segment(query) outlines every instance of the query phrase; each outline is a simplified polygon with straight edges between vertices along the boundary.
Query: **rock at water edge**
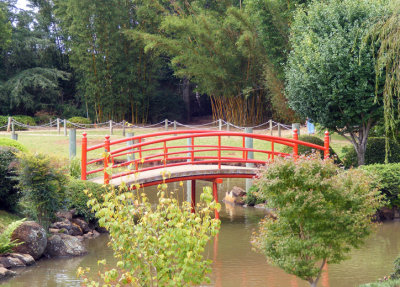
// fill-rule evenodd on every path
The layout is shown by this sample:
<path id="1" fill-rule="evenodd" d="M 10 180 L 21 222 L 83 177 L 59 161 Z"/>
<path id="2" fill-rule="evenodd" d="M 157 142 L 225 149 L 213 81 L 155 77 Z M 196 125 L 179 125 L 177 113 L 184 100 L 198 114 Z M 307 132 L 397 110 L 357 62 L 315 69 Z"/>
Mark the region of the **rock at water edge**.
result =
<path id="1" fill-rule="evenodd" d="M 75 256 L 79 256 L 83 255 L 87 253 L 87 251 L 81 240 L 73 236 L 64 234 L 55 234 L 48 239 L 48 243 L 44 254 L 48 257 L 58 257 Z"/>
<path id="2" fill-rule="evenodd" d="M 17 246 L 13 248 L 13 252 L 17 253 L 28 254 L 32 256 L 35 260 L 41 257 L 46 247 L 47 241 L 46 232 L 42 226 L 37 223 L 33 221 L 24 222 L 12 233 L 11 240 L 15 240 L 18 242 L 23 242 L 22 244 Z"/>

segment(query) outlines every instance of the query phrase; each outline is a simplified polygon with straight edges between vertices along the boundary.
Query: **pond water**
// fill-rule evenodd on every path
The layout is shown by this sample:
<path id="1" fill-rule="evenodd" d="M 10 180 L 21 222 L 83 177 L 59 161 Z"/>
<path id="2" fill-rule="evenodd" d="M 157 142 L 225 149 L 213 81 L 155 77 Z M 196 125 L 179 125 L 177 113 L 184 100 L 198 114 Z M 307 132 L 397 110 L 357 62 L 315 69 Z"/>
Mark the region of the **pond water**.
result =
<path id="1" fill-rule="evenodd" d="M 213 260 L 213 269 L 210 286 L 244 287 L 259 286 L 277 287 L 284 286 L 296 287 L 309 286 L 308 283 L 286 274 L 278 268 L 270 266 L 266 261 L 263 255 L 253 252 L 250 243 L 251 234 L 257 227 L 257 223 L 265 215 L 265 211 L 261 209 L 237 207 L 232 207 L 222 203 L 222 209 L 220 215 L 222 223 L 220 232 L 217 238 L 210 243 L 206 251 L 206 256 Z M 390 273 L 393 267 L 393 261 L 400 252 L 400 221 L 396 221 L 378 225 L 375 231 L 368 239 L 365 245 L 358 249 L 351 252 L 349 260 L 337 265 L 328 265 L 318 285 L 322 287 L 337 287 L 357 286 L 362 283 L 374 281 Z M 33 287 L 80 286 L 80 282 L 76 277 L 76 271 L 78 267 L 90 267 L 94 272 L 97 268 L 97 260 L 106 258 L 108 262 L 114 262 L 111 249 L 107 247 L 108 235 L 103 235 L 98 238 L 87 242 L 89 254 L 83 257 L 64 259 L 41 260 L 31 267 L 19 269 L 19 276 L 4 282 L 1 286 L 24 287 Z M 227 191 L 235 185 L 243 187 L 245 181 L 230 179 L 219 185 L 219 198 L 222 199 Z M 198 181 L 197 186 L 197 197 L 206 183 Z M 148 194 L 154 199 L 156 192 L 150 189 Z M 186 192 L 180 191 L 178 195 L 185 197 Z M 180 189 L 179 184 L 174 184 L 173 188 Z"/>

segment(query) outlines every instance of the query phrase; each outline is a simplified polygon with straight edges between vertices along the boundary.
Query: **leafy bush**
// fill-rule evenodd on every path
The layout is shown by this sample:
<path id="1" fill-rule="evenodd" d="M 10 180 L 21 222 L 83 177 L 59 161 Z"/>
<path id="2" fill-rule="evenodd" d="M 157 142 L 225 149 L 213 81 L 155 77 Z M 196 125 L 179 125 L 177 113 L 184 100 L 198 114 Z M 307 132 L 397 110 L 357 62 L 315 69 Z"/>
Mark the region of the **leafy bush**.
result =
<path id="1" fill-rule="evenodd" d="M 11 252 L 13 247 L 17 246 L 23 243 L 24 242 L 18 242 L 15 240 L 11 241 L 11 236 L 15 229 L 16 229 L 26 220 L 24 219 L 16 221 L 15 221 L 8 225 L 4 231 L 0 234 L 0 254 Z"/>
<path id="2" fill-rule="evenodd" d="M 247 204 L 249 206 L 254 206 L 261 203 L 264 203 L 265 201 L 262 197 L 261 199 L 261 194 L 259 193 L 259 189 L 256 185 L 252 185 L 248 191 L 245 198 L 245 204 Z"/>
<path id="3" fill-rule="evenodd" d="M 372 138 L 368 138 L 365 156 L 365 165 L 374 164 L 381 164 L 385 163 L 385 137 L 379 137 L 375 138 L 371 137 Z M 356 167 L 358 166 L 357 159 L 357 154 L 353 146 L 348 147 L 344 147 L 342 150 L 343 155 L 343 165 L 347 168 L 352 167 L 350 166 Z M 390 147 L 390 151 L 388 159 L 389 163 L 393 163 L 400 162 L 400 145 L 392 139 L 389 140 Z"/>
<path id="4" fill-rule="evenodd" d="M 88 206 L 87 203 L 90 198 L 96 198 L 97 201 L 101 203 L 103 200 L 102 195 L 106 193 L 108 189 L 104 186 L 93 182 L 78 180 L 80 179 L 71 178 L 68 183 L 66 187 L 66 205 L 65 205 L 68 210 L 75 209 L 77 215 L 84 217 L 86 221 L 92 221 L 96 218 L 94 214 Z"/>
<path id="5" fill-rule="evenodd" d="M 321 139 L 315 136 L 303 135 L 304 136 L 299 136 L 299 140 L 321 146 L 324 146 L 324 141 Z M 322 160 L 324 157 L 324 155 L 322 150 L 316 150 L 310 147 L 302 145 L 298 145 L 298 154 L 301 155 L 309 155 L 315 151 L 320 152 Z M 339 158 L 335 152 L 331 147 L 329 147 L 329 151 L 330 157 L 334 158 L 335 163 L 340 163 L 340 159 Z M 285 146 L 282 151 L 282 152 L 292 154 L 293 152 L 293 148 L 288 146 Z"/>
<path id="6" fill-rule="evenodd" d="M 400 191 L 400 163 L 396 163 L 392 164 L 376 164 L 360 167 L 364 170 L 369 172 L 373 174 L 373 178 L 375 179 L 375 186 L 378 187 L 382 194 L 384 194 L 386 198 L 389 202 L 390 206 L 400 206 L 400 201 L 399 197 Z"/>
<path id="7" fill-rule="evenodd" d="M 23 152 L 27 152 L 28 151 L 26 147 L 17 141 L 7 138 L 0 137 L 0 147 L 11 147 L 18 150 Z"/>
<path id="8" fill-rule="evenodd" d="M 31 205 L 32 210 L 36 216 L 40 224 L 46 228 L 54 217 L 56 211 L 62 207 L 65 199 L 65 188 L 67 181 L 65 171 L 58 161 L 43 154 L 20 153 L 16 154 L 19 160 L 18 173 L 19 187 L 26 201 L 25 202 Z"/>
<path id="9" fill-rule="evenodd" d="M 311 286 L 316 286 L 325 262 L 338 263 L 345 259 L 345 255 L 354 247 L 359 246 L 372 230 L 371 219 L 381 205 L 382 197 L 376 189 L 372 189 L 370 176 L 365 172 L 359 169 L 353 169 L 345 171 L 336 166 L 331 160 L 321 160 L 316 154 L 309 157 L 300 157 L 295 161 L 291 158 L 277 158 L 273 163 L 266 165 L 265 169 L 255 183 L 259 188 L 263 197 L 267 199 L 267 206 L 274 211 L 275 215 L 264 219 L 259 226 L 259 233 L 255 234 L 252 241 L 256 248 L 266 255 L 269 261 L 287 272 L 309 282 Z"/>
<path id="10" fill-rule="evenodd" d="M 1 208 L 7 210 L 11 211 L 15 211 L 16 207 L 21 195 L 17 186 L 19 181 L 15 178 L 16 176 L 16 171 L 17 159 L 15 155 L 16 149 L 5 147 L 0 147 L 0 204 Z"/>
<path id="11" fill-rule="evenodd" d="M 111 286 L 118 284 L 133 286 L 196 286 L 205 282 L 210 282 L 206 275 L 211 272 L 210 265 L 211 261 L 204 259 L 204 250 L 210 238 L 219 232 L 220 221 L 211 217 L 215 210 L 221 206 L 213 200 L 211 188 L 204 188 L 201 199 L 196 208 L 196 213 L 191 213 L 191 204 L 185 201 L 180 203 L 173 195 L 168 196 L 162 188 L 158 193 L 158 205 L 154 208 L 144 193 L 128 191 L 122 185 L 119 190 L 113 190 L 105 195 L 104 203 L 100 204 L 95 200 L 89 201 L 89 205 L 93 207 L 99 219 L 99 224 L 109 230 L 111 238 L 110 243 L 113 249 L 115 257 L 119 260 L 117 264 L 118 268 L 109 270 L 97 277 L 102 279 Z M 98 286 L 96 282 L 89 283 L 86 277 L 83 284 L 91 286 Z M 80 268 L 78 274 L 86 273 L 84 269 Z M 161 185 L 166 188 L 165 184 Z"/>
<path id="12" fill-rule="evenodd" d="M 69 118 L 68 121 L 79 125 L 79 124 L 83 124 L 83 125 L 87 124 L 91 124 L 91 121 L 89 119 L 82 117 L 71 117 L 73 118 Z M 67 126 L 68 128 L 72 128 L 76 126 L 71 125 L 73 124 L 68 123 Z"/>

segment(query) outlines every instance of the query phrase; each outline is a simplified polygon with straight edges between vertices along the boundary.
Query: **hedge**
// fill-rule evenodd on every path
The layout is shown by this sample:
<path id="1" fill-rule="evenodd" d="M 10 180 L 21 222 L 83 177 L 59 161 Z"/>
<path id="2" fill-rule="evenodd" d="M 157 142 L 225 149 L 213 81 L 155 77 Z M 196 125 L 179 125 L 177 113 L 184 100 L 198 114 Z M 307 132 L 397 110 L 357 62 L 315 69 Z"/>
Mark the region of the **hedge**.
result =
<path id="1" fill-rule="evenodd" d="M 372 137 L 368 138 L 365 156 L 365 165 L 376 164 L 381 164 L 385 163 L 385 137 Z M 344 155 L 343 160 L 343 165 L 347 168 L 352 167 L 358 167 L 357 154 L 353 146 L 350 147 L 346 147 L 342 149 Z M 395 163 L 400 162 L 400 146 L 395 140 L 391 139 L 389 140 L 390 148 L 390 153 L 388 159 L 388 163 Z"/>
<path id="2" fill-rule="evenodd" d="M 324 141 L 316 136 L 311 136 L 305 135 L 299 137 L 299 140 L 321 146 L 324 146 Z M 312 153 L 316 149 L 306 146 L 302 145 L 298 145 L 298 154 L 301 155 L 307 155 Z M 335 151 L 330 147 L 329 146 L 329 151 L 330 157 L 334 158 L 335 163 L 340 163 L 340 160 Z M 288 146 L 285 146 L 282 151 L 282 152 L 292 154 L 293 152 L 293 148 Z M 321 158 L 323 158 L 324 154 L 322 150 L 316 150 L 321 153 Z"/>
<path id="3" fill-rule="evenodd" d="M 91 122 L 88 118 L 80 117 L 73 117 L 68 119 L 69 122 L 74 123 L 80 125 L 84 125 L 91 124 Z M 75 126 L 69 123 L 67 125 L 68 128 L 74 128 Z"/>
<path id="4" fill-rule="evenodd" d="M 95 219 L 95 215 L 91 211 L 91 209 L 87 206 L 87 202 L 89 199 L 88 195 L 84 191 L 86 190 L 92 194 L 96 198 L 102 203 L 102 196 L 106 191 L 106 187 L 100 184 L 95 183 L 88 181 L 84 181 L 74 178 L 70 178 L 69 182 L 66 188 L 66 207 L 68 210 L 75 209 L 77 215 L 84 217 L 86 221 L 92 221 Z"/>
<path id="5" fill-rule="evenodd" d="M 386 197 L 389 202 L 389 206 L 396 206 L 400 207 L 400 201 L 399 197 L 400 189 L 400 163 L 393 163 L 391 164 L 377 164 L 361 166 L 360 168 L 370 173 L 374 176 L 375 180 L 374 185 L 379 188 L 379 189 Z"/>
<path id="6" fill-rule="evenodd" d="M 13 118 L 13 119 L 23 124 L 32 126 L 36 126 L 36 122 L 35 121 L 32 117 L 24 115 L 16 115 L 11 117 Z M 8 122 L 8 117 L 10 116 L 0 116 L 0 127 L 4 126 L 6 126 L 0 129 L 1 130 L 7 130 L 6 124 L 7 126 Z M 27 128 L 16 125 L 14 125 L 14 128 L 16 131 L 21 130 L 27 130 Z"/>

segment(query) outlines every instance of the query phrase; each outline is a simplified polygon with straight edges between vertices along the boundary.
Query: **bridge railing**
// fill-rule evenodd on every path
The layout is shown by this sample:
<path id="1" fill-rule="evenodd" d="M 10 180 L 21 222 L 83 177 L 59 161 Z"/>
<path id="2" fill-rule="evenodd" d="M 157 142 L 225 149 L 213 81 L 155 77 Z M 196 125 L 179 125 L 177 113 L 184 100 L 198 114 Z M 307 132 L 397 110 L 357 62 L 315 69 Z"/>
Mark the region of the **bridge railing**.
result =
<path id="1" fill-rule="evenodd" d="M 220 169 L 221 165 L 244 164 L 248 163 L 262 165 L 278 156 L 298 156 L 298 146 L 302 145 L 323 151 L 325 158 L 329 157 L 329 133 L 325 131 L 324 146 L 317 145 L 298 140 L 297 130 L 293 130 L 293 139 L 260 134 L 236 132 L 201 130 L 195 131 L 191 130 L 181 131 L 171 131 L 140 135 L 111 141 L 109 136 L 105 137 L 104 143 L 89 147 L 87 145 L 87 135 L 83 132 L 82 146 L 81 179 L 86 180 L 88 175 L 102 173 L 106 184 L 112 179 L 140 172 L 175 166 L 203 164 L 215 164 Z M 246 147 L 246 137 L 265 142 L 265 148 L 252 148 Z M 275 144 L 287 145 L 293 148 L 292 154 L 275 151 Z M 222 144 L 222 139 L 229 138 L 230 143 L 234 137 L 241 139 L 242 145 L 234 146 L 230 144 Z M 103 156 L 88 161 L 88 152 L 101 151 Z M 250 153 L 262 154 L 261 159 L 254 159 Z M 127 142 L 133 142 L 133 145 L 125 146 L 120 145 Z M 132 156 L 131 160 L 121 160 L 122 157 Z M 187 145 L 178 142 L 187 139 Z M 115 174 L 109 170 L 117 169 L 119 172 Z M 88 166 L 96 166 L 88 172 Z M 124 171 L 120 171 L 122 167 L 127 167 Z"/>

